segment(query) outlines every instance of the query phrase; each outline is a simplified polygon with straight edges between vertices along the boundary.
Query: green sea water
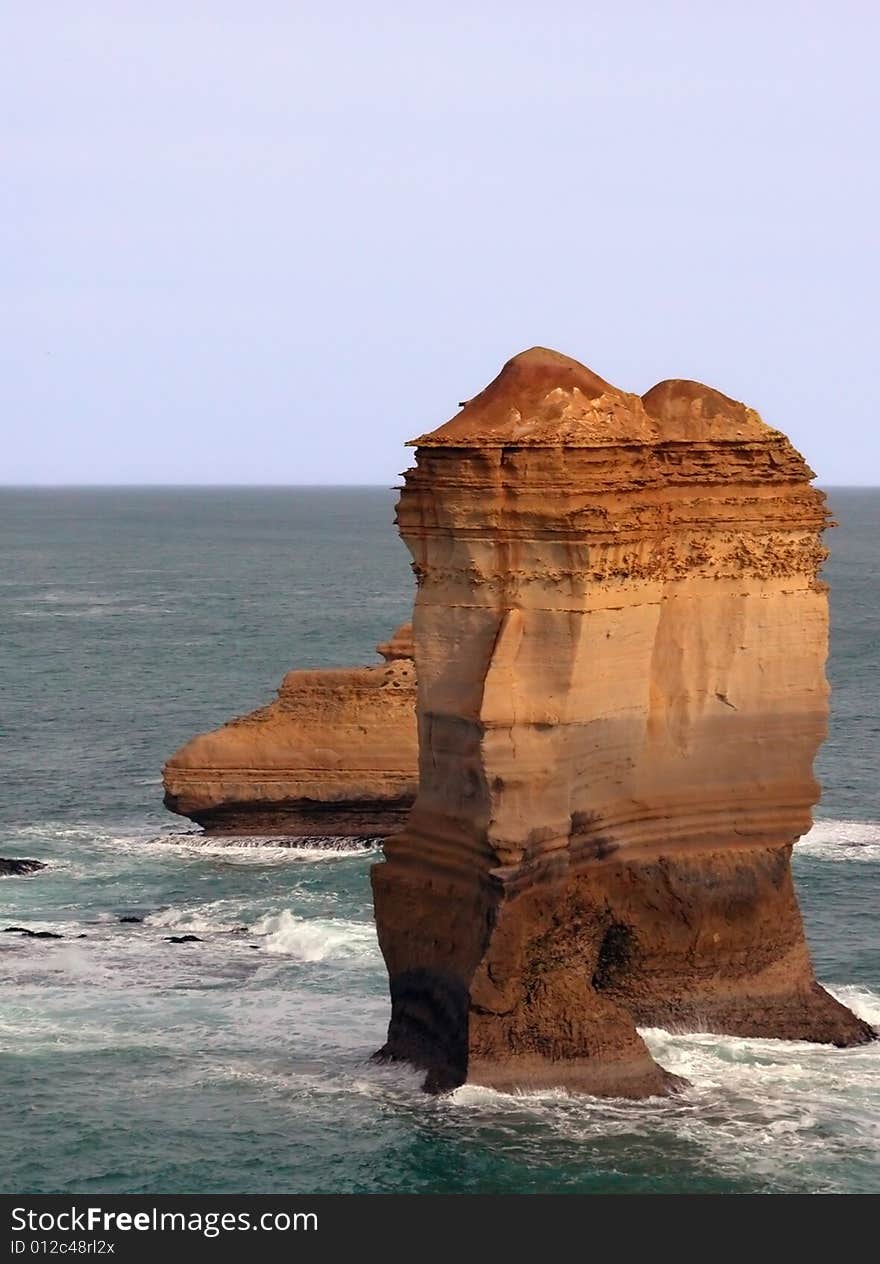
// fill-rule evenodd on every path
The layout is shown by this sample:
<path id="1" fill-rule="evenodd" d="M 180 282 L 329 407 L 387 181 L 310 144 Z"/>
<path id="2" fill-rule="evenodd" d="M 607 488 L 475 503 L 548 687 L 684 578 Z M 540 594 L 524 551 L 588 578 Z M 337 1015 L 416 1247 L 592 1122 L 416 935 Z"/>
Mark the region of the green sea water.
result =
<path id="1" fill-rule="evenodd" d="M 0 1186 L 6 1192 L 313 1192 L 866 1191 L 880 1188 L 880 1045 L 841 1051 L 803 1044 L 646 1032 L 659 1061 L 692 1084 L 677 1098 L 631 1104 L 552 1094 L 507 1096 L 468 1086 L 440 1099 L 424 1096 L 414 1073 L 369 1064 L 388 1023 L 386 980 L 372 925 L 367 868 L 375 857 L 348 847 L 296 849 L 207 843 L 161 807 L 160 764 L 187 737 L 267 701 L 287 669 L 373 662 L 373 646 L 409 615 L 413 580 L 392 524 L 394 493 L 380 489 L 0 490 L 0 744 L 5 792 L 0 805 L 0 855 L 38 857 L 51 866 L 35 877 L 0 879 L 0 923 L 61 932 L 60 941 L 0 935 L 0 1091 L 4 1120 Z M 818 765 L 825 789 L 814 829 L 796 848 L 795 871 L 818 977 L 862 1015 L 880 1021 L 880 808 L 878 686 L 880 667 L 880 492 L 831 491 L 838 527 L 831 535 L 833 723 Z M 187 931 L 203 942 L 174 946 L 166 937 Z"/>

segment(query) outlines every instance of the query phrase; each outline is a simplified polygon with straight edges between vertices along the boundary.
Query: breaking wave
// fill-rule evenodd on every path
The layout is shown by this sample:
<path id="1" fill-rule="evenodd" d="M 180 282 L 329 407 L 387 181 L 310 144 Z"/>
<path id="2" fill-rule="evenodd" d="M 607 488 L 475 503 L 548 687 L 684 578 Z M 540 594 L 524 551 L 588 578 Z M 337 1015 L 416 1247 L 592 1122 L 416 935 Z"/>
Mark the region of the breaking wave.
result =
<path id="1" fill-rule="evenodd" d="M 144 918 L 144 924 L 165 930 L 199 934 L 226 933 L 247 929 L 241 924 L 241 919 L 234 916 L 235 906 L 230 908 L 231 900 L 218 900 L 206 904 L 162 909 Z"/>
<path id="2" fill-rule="evenodd" d="M 560 1090 L 506 1094 L 467 1084 L 441 1101 L 457 1129 L 492 1128 L 497 1135 L 524 1136 L 529 1125 L 535 1130 L 536 1156 L 573 1143 L 584 1158 L 606 1154 L 609 1147 L 647 1164 L 654 1148 L 662 1155 L 686 1152 L 693 1177 L 700 1171 L 769 1189 L 801 1189 L 819 1192 L 868 1190 L 876 1180 L 876 1157 L 880 1134 L 880 1043 L 842 1051 L 803 1042 L 745 1039 L 708 1034 L 674 1034 L 654 1028 L 642 1032 L 657 1062 L 690 1082 L 678 1096 L 636 1102 L 571 1096 Z M 865 1019 L 875 1024 L 880 1018 L 880 994 L 864 987 L 842 986 L 828 989 Z"/>
<path id="3" fill-rule="evenodd" d="M 289 956 L 303 962 L 321 962 L 332 959 L 347 959 L 353 962 L 374 963 L 378 960 L 378 950 L 374 928 L 371 923 L 350 921 L 339 919 L 298 919 L 289 909 L 260 918 L 251 928 L 253 933 L 264 936 L 264 951 L 274 955 Z"/>
<path id="4" fill-rule="evenodd" d="M 81 867 L 83 848 L 94 847 L 102 865 L 135 858 L 156 860 L 176 857 L 188 863 L 221 859 L 232 865 L 278 866 L 293 863 L 336 862 L 377 857 L 381 839 L 354 840 L 349 838 L 318 836 L 303 839 L 279 836 L 217 836 L 169 823 L 134 821 L 109 829 L 101 823 L 49 821 L 17 826 L 7 832 L 3 841 L 4 855 L 26 854 L 38 859 L 51 861 L 53 851 L 64 850 L 59 863 L 71 870 Z M 94 856 L 86 863 L 94 865 Z"/>
<path id="5" fill-rule="evenodd" d="M 165 845 L 169 843 L 210 854 L 227 854 L 239 851 L 281 851 L 289 854 L 289 859 L 310 860 L 324 860 L 351 857 L 362 857 L 377 850 L 381 840 L 377 838 L 359 841 L 346 838 L 315 836 L 303 839 L 283 836 L 226 836 L 191 834 L 184 836 L 169 836 L 150 840 Z"/>
<path id="6" fill-rule="evenodd" d="M 795 857 L 802 855 L 828 861 L 842 861 L 875 862 L 880 861 L 880 822 L 869 821 L 817 820 L 810 831 L 795 846 Z"/>

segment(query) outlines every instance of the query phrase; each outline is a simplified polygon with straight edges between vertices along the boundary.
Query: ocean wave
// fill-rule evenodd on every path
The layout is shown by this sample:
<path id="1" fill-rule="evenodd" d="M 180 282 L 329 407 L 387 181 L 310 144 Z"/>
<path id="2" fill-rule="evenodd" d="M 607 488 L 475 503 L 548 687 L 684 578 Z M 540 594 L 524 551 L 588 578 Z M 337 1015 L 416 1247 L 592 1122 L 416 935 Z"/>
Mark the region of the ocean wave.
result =
<path id="1" fill-rule="evenodd" d="M 77 608 L 67 607 L 48 609 L 23 609 L 17 612 L 18 618 L 55 620 L 62 619 L 76 620 L 80 619 L 91 620 L 127 615 L 151 616 L 172 614 L 176 611 L 171 607 L 139 603 L 127 605 L 115 605 L 97 602 Z"/>
<path id="2" fill-rule="evenodd" d="M 222 899 L 203 904 L 165 908 L 149 914 L 143 920 L 144 925 L 170 931 L 203 934 L 228 933 L 244 929 L 240 913 L 236 916 L 239 906 L 236 902 Z"/>
<path id="3" fill-rule="evenodd" d="M 825 988 L 839 1001 L 872 1026 L 880 1030 L 880 994 L 865 986 L 840 984 L 834 985 L 825 984 Z M 868 1047 L 880 1053 L 880 1044 Z"/>
<path id="4" fill-rule="evenodd" d="M 162 821 L 161 817 L 149 822 L 118 823 L 109 828 L 106 822 L 74 822 L 51 820 L 13 827 L 7 833 L 7 846 L 12 845 L 12 840 L 81 841 L 94 843 L 121 852 L 142 853 L 149 849 L 163 849 L 167 854 L 221 856 L 231 861 L 294 861 L 323 862 L 372 856 L 378 853 L 382 839 L 355 840 L 336 836 L 314 836 L 302 839 L 281 835 L 210 835 L 193 828 Z M 831 819 L 819 819 L 795 847 L 795 855 L 830 861 L 880 862 L 880 822 Z M 160 778 L 138 779 L 138 785 L 160 785 Z"/>
<path id="5" fill-rule="evenodd" d="M 219 860 L 236 867 L 276 867 L 322 864 L 375 857 L 376 847 L 350 845 L 350 840 L 341 840 L 341 845 L 333 847 L 306 845 L 291 845 L 289 840 L 244 839 L 224 841 L 198 836 L 178 836 L 166 835 L 142 840 L 133 846 L 126 844 L 131 851 L 149 852 L 155 860 L 161 853 L 191 863 L 204 859 Z"/>
<path id="6" fill-rule="evenodd" d="M 92 842 L 100 844 L 117 844 L 124 846 L 131 844 L 143 844 L 155 839 L 163 827 L 154 823 L 150 825 L 142 821 L 114 822 L 112 826 L 100 821 L 70 821 L 51 819 L 10 827 L 7 831 L 7 838 L 34 839 L 65 842 L 71 841 Z M 170 825 L 163 837 L 185 836 L 183 827 L 176 830 Z"/>
<path id="7" fill-rule="evenodd" d="M 314 836 L 304 839 L 287 836 L 268 835 L 264 836 L 226 836 L 191 834 L 181 837 L 168 836 L 152 840 L 165 846 L 169 842 L 200 852 L 223 855 L 240 851 L 282 851 L 290 854 L 290 859 L 309 860 L 329 860 L 352 857 L 363 857 L 377 851 L 381 840 L 375 839 L 360 841 L 332 836 Z"/>
<path id="8" fill-rule="evenodd" d="M 708 1175 L 720 1173 L 771 1189 L 804 1187 L 813 1191 L 848 1190 L 852 1180 L 865 1184 L 880 1142 L 880 1043 L 844 1050 L 799 1042 L 745 1039 L 700 1033 L 682 1035 L 651 1028 L 641 1033 L 659 1064 L 688 1081 L 688 1088 L 673 1097 L 631 1101 L 581 1097 L 557 1090 L 508 1094 L 466 1084 L 438 1102 L 456 1130 L 490 1127 L 494 1135 L 524 1137 L 531 1128 L 537 1148 L 546 1153 L 561 1143 L 576 1144 L 583 1158 L 606 1153 L 609 1139 L 633 1152 L 652 1147 L 685 1147 L 696 1166 Z M 871 1022 L 880 1017 L 880 994 L 865 987 L 846 985 L 828 989 Z"/>
<path id="9" fill-rule="evenodd" d="M 795 856 L 801 855 L 829 861 L 880 862 L 880 821 L 849 821 L 829 819 L 816 821 L 811 829 L 795 846 Z"/>
<path id="10" fill-rule="evenodd" d="M 378 959 L 378 948 L 373 923 L 348 921 L 340 919 L 305 919 L 296 917 L 289 909 L 260 918 L 251 928 L 254 934 L 265 936 L 264 948 L 267 953 L 292 957 L 303 962 L 321 962 L 333 959 L 343 959 L 356 963 L 375 963 Z"/>
<path id="11" fill-rule="evenodd" d="M 283 836 L 221 836 L 204 834 L 199 830 L 172 823 L 138 821 L 113 823 L 48 820 L 12 827 L 6 834 L 5 847 L 33 848 L 39 842 L 50 845 L 76 843 L 93 844 L 111 864 L 116 857 L 165 858 L 193 861 L 202 858 L 221 858 L 231 864 L 280 865 L 288 863 L 340 861 L 376 857 L 381 839 L 358 841 L 348 838 L 316 836 L 306 839 Z M 68 867 L 72 862 L 66 856 L 60 863 Z M 78 858 L 74 865 L 88 864 Z"/>
<path id="12" fill-rule="evenodd" d="M 9 832 L 16 837 L 36 838 L 66 839 L 71 838 L 80 839 L 93 837 L 95 830 L 101 827 L 75 823 L 61 822 L 52 820 L 13 827 Z"/>

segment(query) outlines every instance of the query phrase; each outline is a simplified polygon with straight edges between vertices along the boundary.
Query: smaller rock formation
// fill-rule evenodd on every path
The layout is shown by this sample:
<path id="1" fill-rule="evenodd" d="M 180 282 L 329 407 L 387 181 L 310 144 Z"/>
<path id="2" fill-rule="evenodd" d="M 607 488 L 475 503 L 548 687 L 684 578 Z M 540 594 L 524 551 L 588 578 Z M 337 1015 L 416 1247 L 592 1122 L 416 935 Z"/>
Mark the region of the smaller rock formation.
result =
<path id="1" fill-rule="evenodd" d="M 45 863 L 34 859 L 18 858 L 0 858 L 0 876 L 19 876 L 32 874 L 46 868 Z"/>
<path id="2" fill-rule="evenodd" d="M 379 666 L 326 670 L 295 670 L 286 676 L 274 703 L 193 739 L 171 757 L 163 770 L 166 807 L 217 834 L 371 837 L 390 835 L 402 827 L 416 793 L 418 752 L 415 718 L 415 684 L 411 627 L 407 623 L 377 649 L 386 662 Z"/>

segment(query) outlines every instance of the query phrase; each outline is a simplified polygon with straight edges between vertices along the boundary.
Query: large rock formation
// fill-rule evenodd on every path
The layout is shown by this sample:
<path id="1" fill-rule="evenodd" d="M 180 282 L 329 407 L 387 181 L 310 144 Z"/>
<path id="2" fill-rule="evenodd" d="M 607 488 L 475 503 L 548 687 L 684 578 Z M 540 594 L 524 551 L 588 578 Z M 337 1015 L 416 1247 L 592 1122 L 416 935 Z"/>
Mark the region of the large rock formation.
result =
<path id="1" fill-rule="evenodd" d="M 415 687 L 411 627 L 404 624 L 387 643 L 376 647 L 386 662 L 380 666 L 332 670 L 292 671 L 285 677 L 275 702 L 190 741 L 170 758 L 163 769 L 166 806 L 215 833 L 308 836 L 373 836 L 389 834 L 400 828 L 413 801 L 417 782 L 417 742 L 414 707 Z"/>
<path id="2" fill-rule="evenodd" d="M 665 381 L 640 398 L 615 388 L 573 360 L 536 348 L 517 357 L 449 423 L 417 440 L 416 467 L 406 473 L 397 519 L 420 585 L 414 619 L 418 685 L 419 791 L 411 817 L 372 872 L 378 932 L 390 977 L 392 1016 L 384 1055 L 424 1066 L 433 1088 L 469 1081 L 499 1087 L 558 1085 L 601 1094 L 646 1095 L 670 1085 L 637 1034 L 635 1024 L 855 1044 L 872 1032 L 814 980 L 790 873 L 790 847 L 808 828 L 818 791 L 811 764 L 826 727 L 827 598 L 817 575 L 823 557 L 824 499 L 791 442 L 742 405 L 697 382 Z"/>

